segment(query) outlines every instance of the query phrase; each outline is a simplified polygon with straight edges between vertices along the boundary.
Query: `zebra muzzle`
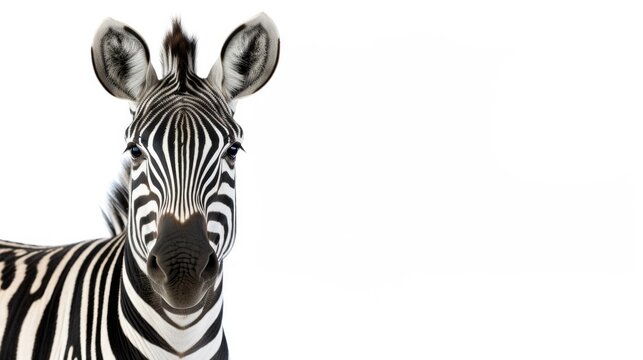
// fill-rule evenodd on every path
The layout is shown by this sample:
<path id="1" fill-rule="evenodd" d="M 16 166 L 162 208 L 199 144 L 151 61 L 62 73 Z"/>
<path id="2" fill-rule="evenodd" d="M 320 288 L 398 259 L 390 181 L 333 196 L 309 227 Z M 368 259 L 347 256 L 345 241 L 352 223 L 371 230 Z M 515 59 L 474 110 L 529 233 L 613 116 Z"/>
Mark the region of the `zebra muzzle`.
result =
<path id="1" fill-rule="evenodd" d="M 162 216 L 158 222 L 158 237 L 156 243 L 148 256 L 147 265 L 147 271 L 153 289 L 172 307 L 182 309 L 193 307 L 199 303 L 207 291 L 213 288 L 214 282 L 219 270 L 219 261 L 207 237 L 207 232 L 204 216 L 194 215 L 184 222 L 180 222 L 171 216 Z"/>

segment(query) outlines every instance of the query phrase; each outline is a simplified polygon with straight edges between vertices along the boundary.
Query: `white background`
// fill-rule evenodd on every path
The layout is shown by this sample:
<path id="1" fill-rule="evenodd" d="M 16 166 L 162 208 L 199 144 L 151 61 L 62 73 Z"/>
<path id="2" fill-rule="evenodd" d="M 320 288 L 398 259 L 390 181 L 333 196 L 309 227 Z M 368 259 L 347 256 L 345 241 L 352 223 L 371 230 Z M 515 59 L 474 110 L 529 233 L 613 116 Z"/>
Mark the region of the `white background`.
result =
<path id="1" fill-rule="evenodd" d="M 30 243 L 59 244 L 107 235 L 98 208 L 125 146 L 122 136 L 130 118 L 126 102 L 110 97 L 94 77 L 89 52 L 94 32 L 104 17 L 111 16 L 130 25 L 144 36 L 155 55 L 172 16 L 181 15 L 186 29 L 199 37 L 198 73 L 205 77 L 227 35 L 239 24 L 260 11 L 266 11 L 281 29 L 281 61 L 272 81 L 257 94 L 238 103 L 236 119 L 244 127 L 246 152 L 238 160 L 238 234 L 236 246 L 226 263 L 224 324 L 234 359 L 638 359 L 643 358 L 643 190 L 643 8 L 630 1 L 514 1 L 386 2 L 215 2 L 169 1 L 143 2 L 109 0 L 94 4 L 57 1 L 0 4 L 0 238 Z"/>

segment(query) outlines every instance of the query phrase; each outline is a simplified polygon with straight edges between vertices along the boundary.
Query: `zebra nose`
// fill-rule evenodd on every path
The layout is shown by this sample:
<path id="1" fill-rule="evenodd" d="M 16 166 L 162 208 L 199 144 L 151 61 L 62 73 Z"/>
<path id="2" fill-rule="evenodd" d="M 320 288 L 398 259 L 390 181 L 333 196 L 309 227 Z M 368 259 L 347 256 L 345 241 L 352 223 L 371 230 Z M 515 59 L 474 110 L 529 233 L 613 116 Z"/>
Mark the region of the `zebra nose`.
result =
<path id="1" fill-rule="evenodd" d="M 201 216 L 193 216 L 183 222 L 179 222 L 171 217 L 162 217 L 159 221 L 157 241 L 149 253 L 147 261 L 147 269 L 149 278 L 158 285 L 174 287 L 198 287 L 207 282 L 214 279 L 219 269 L 219 263 L 216 254 L 207 237 L 205 219 Z"/>
<path id="2" fill-rule="evenodd" d="M 198 280 L 211 280 L 216 276 L 219 266 L 214 250 L 206 256 L 201 255 L 188 259 L 184 256 L 179 257 L 184 261 L 166 260 L 160 254 L 152 252 L 148 258 L 147 265 L 148 275 L 152 280 L 158 284 L 166 283 L 175 272 L 187 269 L 191 267 Z"/>

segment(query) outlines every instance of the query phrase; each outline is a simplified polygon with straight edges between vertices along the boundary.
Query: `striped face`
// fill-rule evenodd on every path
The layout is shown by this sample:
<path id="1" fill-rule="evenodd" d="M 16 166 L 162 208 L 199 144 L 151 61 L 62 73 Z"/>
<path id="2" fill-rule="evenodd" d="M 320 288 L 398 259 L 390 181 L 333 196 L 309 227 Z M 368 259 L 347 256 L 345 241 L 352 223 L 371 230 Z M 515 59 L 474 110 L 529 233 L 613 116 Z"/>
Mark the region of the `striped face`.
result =
<path id="1" fill-rule="evenodd" d="M 145 270 L 151 279 L 152 286 L 171 306 L 187 307 L 201 298 L 206 290 L 212 287 L 220 269 L 220 262 L 231 249 L 235 232 L 235 157 L 242 139 L 242 130 L 232 119 L 231 111 L 222 97 L 203 79 L 191 77 L 183 90 L 176 76 L 169 76 L 162 80 L 142 99 L 135 112 L 133 122 L 126 132 L 129 153 L 132 159 L 130 209 L 128 222 L 131 248 L 141 269 Z"/>
<path id="2" fill-rule="evenodd" d="M 97 77 L 110 94 L 131 101 L 134 118 L 126 133 L 127 151 L 131 157 L 129 194 L 122 195 L 129 198 L 127 214 L 128 249 L 138 267 L 138 273 L 146 275 L 150 285 L 141 284 L 140 276 L 131 273 L 126 263 L 127 275 L 139 282 L 136 286 L 140 289 L 152 288 L 170 307 L 177 309 L 194 308 L 218 283 L 223 258 L 231 249 L 235 234 L 235 158 L 242 139 L 242 131 L 232 118 L 232 111 L 238 99 L 259 90 L 270 79 L 278 61 L 279 39 L 274 23 L 264 13 L 236 28 L 226 41 L 219 58 L 206 78 L 197 77 L 194 67 L 195 41 L 184 34 L 178 21 L 164 40 L 162 59 L 163 64 L 162 79 L 158 80 L 156 73 L 149 61 L 149 50 L 140 35 L 124 24 L 108 19 L 99 27 L 92 49 L 92 58 Z"/>

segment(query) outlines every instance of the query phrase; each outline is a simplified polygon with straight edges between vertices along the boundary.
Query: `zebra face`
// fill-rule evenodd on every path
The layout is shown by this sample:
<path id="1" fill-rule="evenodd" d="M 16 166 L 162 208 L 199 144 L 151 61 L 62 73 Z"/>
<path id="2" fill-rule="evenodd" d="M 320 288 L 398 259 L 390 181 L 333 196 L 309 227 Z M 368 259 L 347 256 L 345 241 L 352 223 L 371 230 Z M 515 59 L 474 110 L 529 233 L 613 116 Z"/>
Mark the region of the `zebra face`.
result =
<path id="1" fill-rule="evenodd" d="M 232 246 L 235 232 L 235 194 L 234 149 L 239 149 L 242 134 L 241 129 L 232 119 L 230 111 L 221 97 L 203 80 L 195 78 L 178 94 L 176 78 L 170 75 L 144 97 L 126 134 L 132 164 L 129 227 L 134 253 L 143 261 L 152 286 L 173 307 L 189 307 L 202 298 L 206 291 L 212 288 L 221 268 L 220 263 Z"/>
<path id="2" fill-rule="evenodd" d="M 235 233 L 235 159 L 242 140 L 242 130 L 233 119 L 233 108 L 238 98 L 254 93 L 269 80 L 277 64 L 279 48 L 279 40 L 275 26 L 264 13 L 235 30 L 226 41 L 219 59 L 205 79 L 198 77 L 194 70 L 195 41 L 185 36 L 177 20 L 165 39 L 162 57 L 163 75 L 160 81 L 149 62 L 149 52 L 141 37 L 125 25 L 108 18 L 99 29 L 92 50 L 92 57 L 97 76 L 106 89 L 113 95 L 130 100 L 134 119 L 126 131 L 127 152 L 131 156 L 129 202 L 127 225 L 128 248 L 142 273 L 146 274 L 151 287 L 171 308 L 186 309 L 198 306 L 220 278 L 222 262 L 233 245 Z"/>

